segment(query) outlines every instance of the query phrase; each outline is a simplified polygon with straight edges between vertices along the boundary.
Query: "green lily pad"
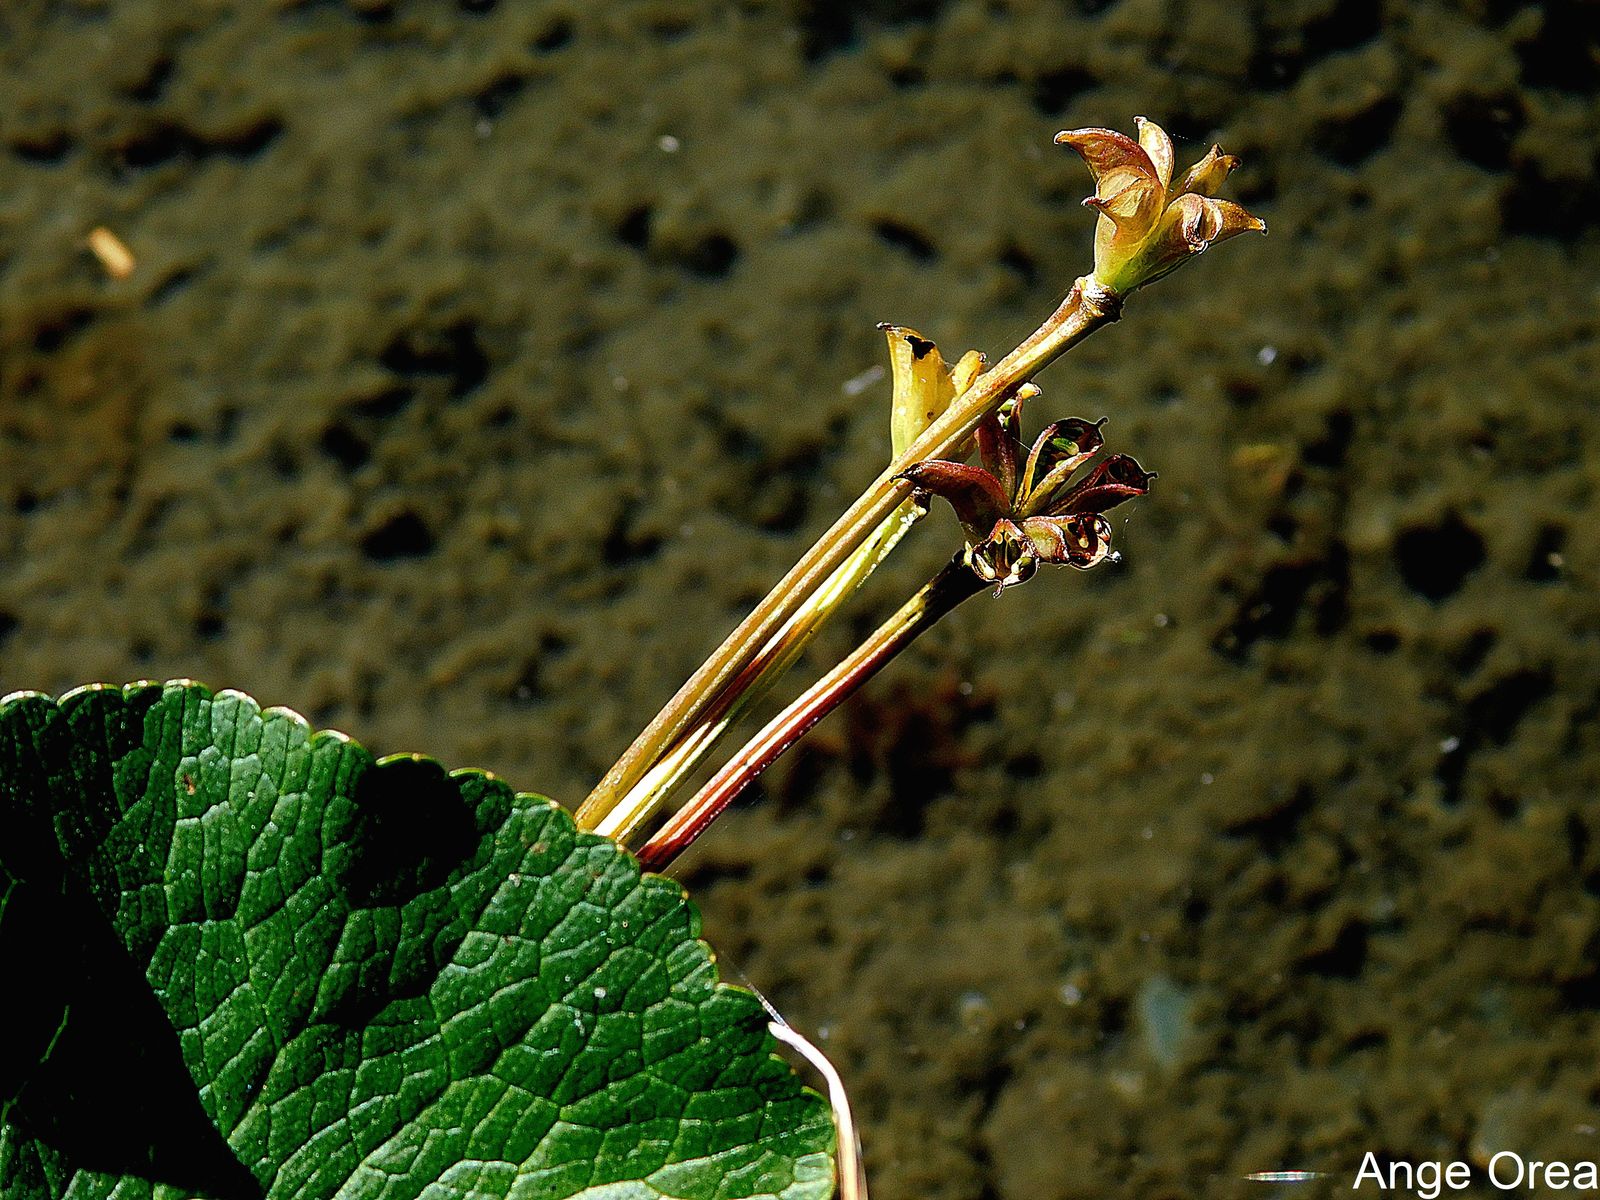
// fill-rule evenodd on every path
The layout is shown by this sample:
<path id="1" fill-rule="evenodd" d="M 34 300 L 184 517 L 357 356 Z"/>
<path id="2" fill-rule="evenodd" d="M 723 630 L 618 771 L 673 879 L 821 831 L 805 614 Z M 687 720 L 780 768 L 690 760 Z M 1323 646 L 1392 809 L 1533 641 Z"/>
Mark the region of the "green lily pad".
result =
<path id="1" fill-rule="evenodd" d="M 677 884 L 646 874 L 610 840 L 577 831 L 565 810 L 479 772 L 449 772 L 421 757 L 376 760 L 356 743 L 238 694 L 179 683 L 81 690 L 56 701 L 32 693 L 0 700 L 0 960 L 14 1014 L 0 1065 L 0 1197 L 427 1200 L 823 1199 L 832 1193 L 833 1126 L 824 1102 L 778 1057 L 757 997 L 719 981 L 694 908 Z"/>

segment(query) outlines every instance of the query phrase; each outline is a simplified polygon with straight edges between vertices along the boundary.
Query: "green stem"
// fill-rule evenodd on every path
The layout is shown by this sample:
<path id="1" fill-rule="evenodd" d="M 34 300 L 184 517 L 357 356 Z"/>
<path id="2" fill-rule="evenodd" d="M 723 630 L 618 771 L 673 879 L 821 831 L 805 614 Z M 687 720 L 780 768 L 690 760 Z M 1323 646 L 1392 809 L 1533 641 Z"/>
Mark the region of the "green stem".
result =
<path id="1" fill-rule="evenodd" d="M 910 485 L 896 477 L 918 461 L 949 456 L 971 436 L 981 420 L 1000 405 L 1014 389 L 1077 342 L 1119 315 L 1120 297 L 1081 277 L 1052 316 L 992 369 L 980 376 L 907 450 L 896 459 L 730 635 L 647 726 L 578 809 L 577 821 L 585 830 L 620 823 L 606 818 L 677 744 L 702 737 L 708 714 L 731 685 L 752 683 L 747 670 L 784 625 L 910 494 Z M 645 817 L 642 811 L 624 822 L 634 829 Z"/>
<path id="2" fill-rule="evenodd" d="M 622 800 L 594 825 L 594 831 L 625 843 L 656 812 L 666 806 L 689 774 L 706 757 L 747 708 L 760 701 L 800 656 L 830 615 L 843 605 L 886 557 L 924 511 L 909 500 L 895 509 L 868 541 L 858 548 L 779 630 L 735 680 L 710 701 L 693 730 L 661 756 Z"/>

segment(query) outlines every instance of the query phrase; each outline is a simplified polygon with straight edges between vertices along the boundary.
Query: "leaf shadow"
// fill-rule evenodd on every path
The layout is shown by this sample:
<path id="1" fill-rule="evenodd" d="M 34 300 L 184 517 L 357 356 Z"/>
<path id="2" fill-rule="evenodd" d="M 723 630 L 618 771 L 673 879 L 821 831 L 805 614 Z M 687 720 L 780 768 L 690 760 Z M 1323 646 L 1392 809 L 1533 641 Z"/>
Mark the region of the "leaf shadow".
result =
<path id="1" fill-rule="evenodd" d="M 354 826 L 346 836 L 350 856 L 334 871 L 349 902 L 358 907 L 393 907 L 444 884 L 451 874 L 473 853 L 481 836 L 459 786 L 438 763 L 421 756 L 397 756 L 380 762 L 360 775 L 354 790 Z"/>
<path id="2" fill-rule="evenodd" d="M 0 962 L 34 964 L 28 987 L 8 989 L 12 1028 L 19 1030 L 0 1062 L 0 1096 L 15 1096 L 6 1120 L 64 1156 L 73 1168 L 160 1181 L 215 1200 L 260 1200 L 266 1191 L 233 1152 L 201 1106 L 196 1086 L 184 1063 L 177 1036 L 150 985 L 116 937 L 110 924 L 77 885 L 59 880 L 54 884 L 27 881 L 10 888 L 0 932 Z"/>

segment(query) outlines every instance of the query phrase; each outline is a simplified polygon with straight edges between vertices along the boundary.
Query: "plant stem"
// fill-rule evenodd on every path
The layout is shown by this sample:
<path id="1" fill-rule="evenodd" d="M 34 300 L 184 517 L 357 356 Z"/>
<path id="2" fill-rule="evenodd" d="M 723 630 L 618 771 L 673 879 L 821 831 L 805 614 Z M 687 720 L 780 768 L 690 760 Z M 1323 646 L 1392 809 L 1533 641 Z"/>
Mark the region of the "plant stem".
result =
<path id="1" fill-rule="evenodd" d="M 638 851 L 638 859 L 646 869 L 659 871 L 688 847 L 735 798 L 807 732 L 924 632 L 958 605 L 989 586 L 958 558 L 940 571 L 854 651 L 764 727 L 731 760 Z"/>
<path id="2" fill-rule="evenodd" d="M 796 662 L 830 615 L 849 599 L 924 512 L 912 501 L 903 502 L 789 619 L 732 682 L 711 700 L 692 731 L 663 754 L 618 805 L 596 823 L 594 831 L 624 843 L 662 806 L 746 710 L 765 696 L 782 675 Z"/>
<path id="3" fill-rule="evenodd" d="M 768 1005 L 774 1019 L 769 1024 L 768 1028 L 773 1037 L 799 1054 L 824 1080 L 835 1121 L 837 1154 L 835 1175 L 837 1200 L 868 1200 L 867 1181 L 861 1154 L 861 1147 L 846 1088 L 837 1070 L 820 1050 L 785 1021 Z"/>
<path id="4" fill-rule="evenodd" d="M 783 626 L 909 495 L 910 485 L 896 477 L 918 461 L 951 456 L 987 414 L 993 411 L 1022 383 L 1084 337 L 1120 315 L 1121 297 L 1082 277 L 1048 320 L 993 368 L 981 375 L 920 437 L 897 458 L 819 540 L 681 688 L 612 767 L 578 810 L 577 823 L 587 830 L 601 826 L 637 828 L 648 815 L 649 804 L 636 803 L 632 795 L 642 779 L 681 742 L 699 741 L 709 713 L 730 687 L 751 685 L 748 669 Z M 630 810 L 624 820 L 606 818 L 621 804 Z"/>

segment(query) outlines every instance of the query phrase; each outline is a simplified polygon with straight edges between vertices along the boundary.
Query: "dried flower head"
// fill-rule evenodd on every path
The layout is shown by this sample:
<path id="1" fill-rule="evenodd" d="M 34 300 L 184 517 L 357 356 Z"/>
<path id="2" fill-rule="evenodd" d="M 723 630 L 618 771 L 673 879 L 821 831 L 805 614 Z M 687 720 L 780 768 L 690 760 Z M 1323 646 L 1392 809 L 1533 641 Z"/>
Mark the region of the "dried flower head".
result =
<path id="1" fill-rule="evenodd" d="M 1096 234 L 1094 279 L 1103 287 L 1123 295 L 1167 273 L 1211 245 L 1247 231 L 1266 232 L 1265 223 L 1235 203 L 1214 197 L 1238 160 L 1215 147 L 1173 183 L 1174 154 L 1171 139 L 1159 125 L 1137 116 L 1138 140 L 1109 129 L 1091 128 L 1060 132 L 1054 141 L 1070 146 L 1085 160 L 1095 180 L 1095 194 L 1083 203 L 1099 212 Z"/>
<path id="2" fill-rule="evenodd" d="M 902 474 L 920 493 L 935 494 L 950 503 L 966 535 L 966 563 L 980 578 L 995 585 L 995 594 L 1030 578 L 1041 562 L 1087 569 L 1104 560 L 1110 550 L 1111 531 L 1103 513 L 1123 501 L 1146 493 L 1154 477 L 1128 455 L 1111 455 L 1074 481 L 1073 474 L 1098 453 L 1103 443 L 1100 422 L 1071 418 L 1046 425 L 1023 459 L 1019 434 L 1023 403 L 1038 392 L 1032 385 L 1024 385 L 1002 413 L 979 425 L 977 440 L 983 467 L 943 459 L 920 462 Z"/>

